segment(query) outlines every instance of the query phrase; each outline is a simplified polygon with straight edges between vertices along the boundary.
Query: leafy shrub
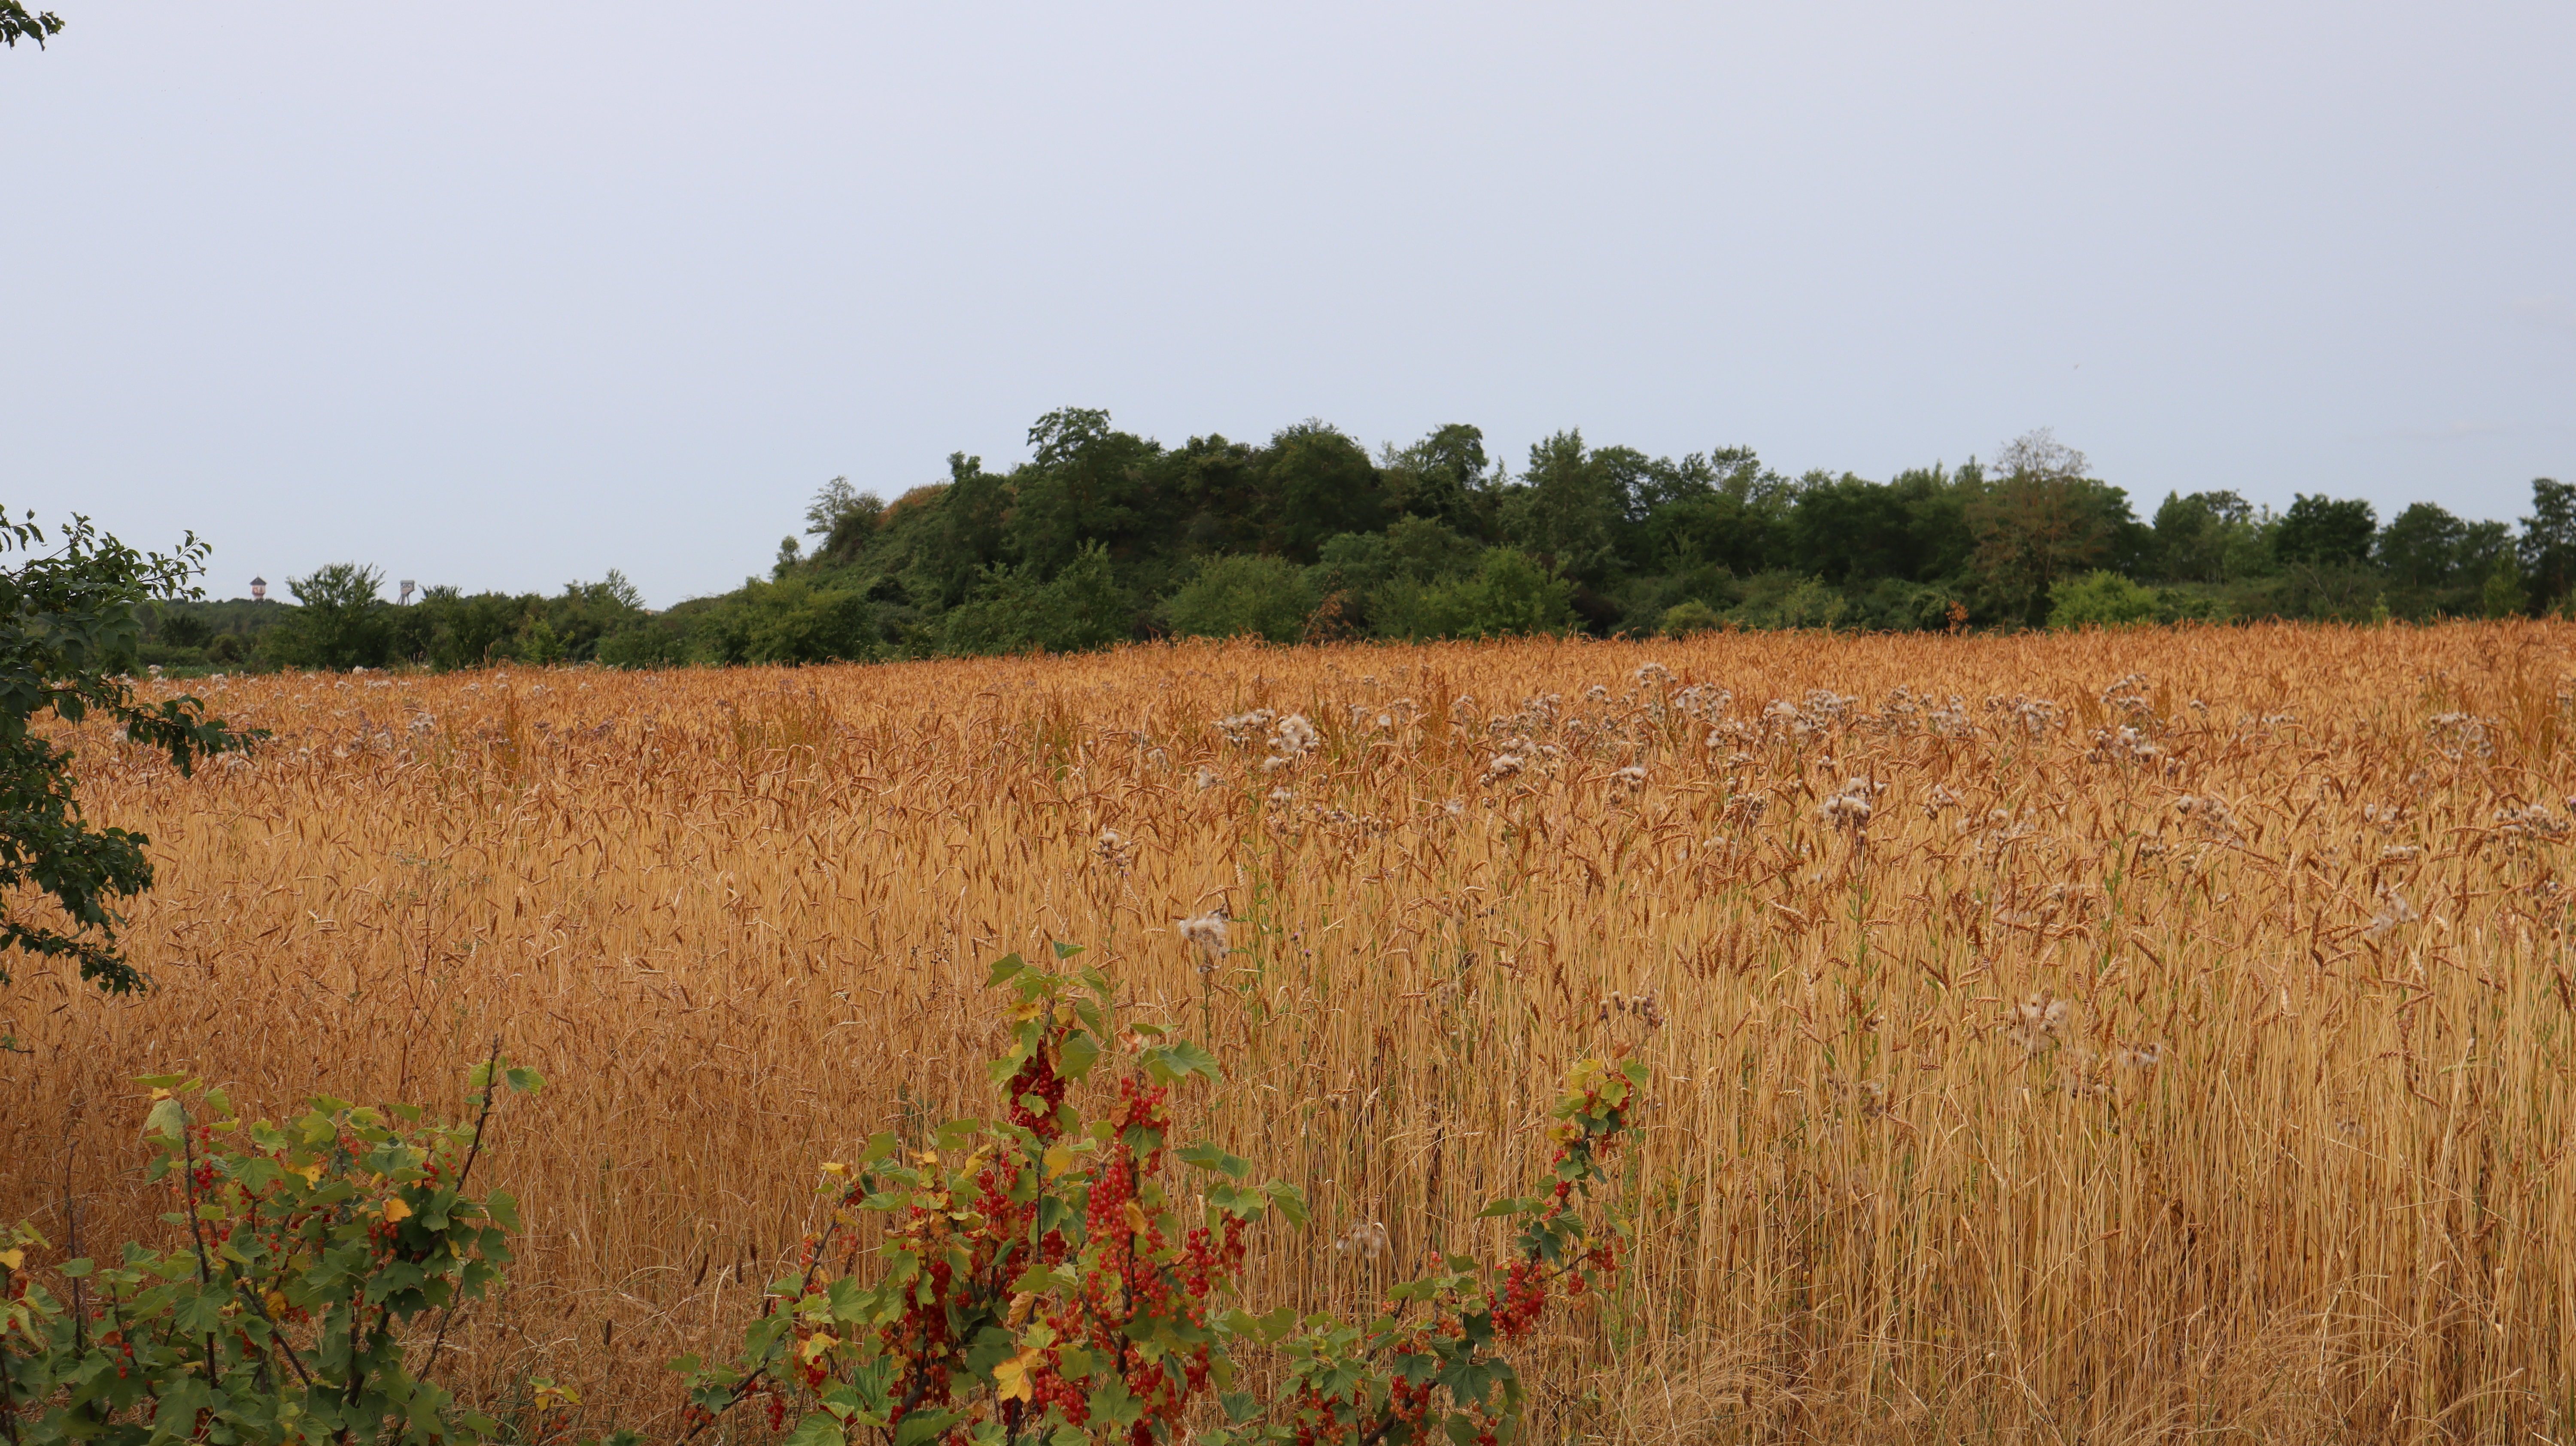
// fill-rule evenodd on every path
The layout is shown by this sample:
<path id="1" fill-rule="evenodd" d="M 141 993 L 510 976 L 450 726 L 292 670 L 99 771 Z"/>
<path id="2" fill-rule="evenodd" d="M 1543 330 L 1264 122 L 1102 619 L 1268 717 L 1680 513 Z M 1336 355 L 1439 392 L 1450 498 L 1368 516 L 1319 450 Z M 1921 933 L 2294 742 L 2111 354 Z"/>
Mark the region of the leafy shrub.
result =
<path id="1" fill-rule="evenodd" d="M 1029 568 L 989 568 L 969 600 L 949 612 L 943 626 L 942 651 L 960 655 L 993 654 L 1028 650 L 1075 651 L 1098 647 L 1133 634 L 1133 602 L 1116 580 L 1105 546 L 1086 542 L 1074 558 L 1050 581 L 1040 582 Z"/>
<path id="2" fill-rule="evenodd" d="M 497 1422 L 453 1408 L 452 1395 L 407 1367 L 404 1324 L 440 1310 L 439 1335 L 459 1304 L 486 1296 L 511 1258 L 505 1233 L 519 1228 L 514 1200 L 504 1191 L 479 1199 L 465 1193 L 499 1086 L 532 1091 L 543 1083 L 529 1070 L 508 1068 L 497 1054 L 469 1077 L 481 1114 L 472 1128 L 421 1124 L 414 1108 L 370 1109 L 323 1097 L 285 1126 L 236 1119 L 223 1092 L 177 1076 L 156 1077 L 144 1134 L 157 1151 L 148 1176 L 168 1187 L 187 1241 L 168 1251 L 127 1243 L 115 1260 L 63 1259 L 49 1272 L 61 1290 L 40 1283 L 28 1260 L 50 1243 L 23 1222 L 0 1245 L 0 1414 L 20 1446 L 208 1440 L 244 1443 L 433 1443 L 496 1437 Z"/>
<path id="3" fill-rule="evenodd" d="M 858 593 L 819 586 L 793 575 L 775 584 L 753 581 L 725 607 L 709 615 L 703 634 L 715 661 L 728 664 L 807 664 L 872 658 L 881 654 L 883 641 L 873 606 Z"/>
<path id="4" fill-rule="evenodd" d="M 2125 626 L 2156 621 L 2160 615 L 2156 593 L 2116 572 L 2096 570 L 2080 578 L 2056 586 L 2047 622 L 2051 628 L 2078 628 L 2086 626 Z"/>
<path id="5" fill-rule="evenodd" d="M 1277 556 L 1219 553 L 1201 559 L 1190 577 L 1163 605 L 1164 620 L 1175 634 L 1215 638 L 1256 636 L 1275 643 L 1296 642 L 1317 603 L 1305 571 Z"/>
<path id="6" fill-rule="evenodd" d="M 1717 609 L 1697 600 L 1689 600 L 1665 609 L 1660 622 L 1660 632 L 1667 637 L 1681 637 L 1722 628 L 1727 620 Z"/>
<path id="7" fill-rule="evenodd" d="M 375 568 L 347 562 L 327 565 L 300 579 L 290 579 L 288 585 L 300 605 L 267 639 L 268 648 L 277 660 L 291 665 L 335 669 L 385 664 L 393 641 L 388 609 L 379 597 L 383 575 Z"/>
<path id="8" fill-rule="evenodd" d="M 1944 631 L 1967 614 L 1967 602 L 1958 592 L 1944 586 L 1918 583 L 1896 578 L 1881 578 L 1863 587 L 1847 587 L 1842 592 L 1849 606 L 1844 622 L 1857 627 L 1886 631 Z"/>
<path id="9" fill-rule="evenodd" d="M 1365 1325 L 1231 1306 L 1251 1226 L 1273 1217 L 1303 1224 L 1303 1194 L 1283 1183 L 1245 1184 L 1246 1163 L 1211 1144 L 1172 1144 L 1171 1090 L 1221 1073 L 1207 1052 L 1146 1022 L 1114 1020 L 1115 989 L 1097 970 L 1053 974 L 1009 955 L 987 981 L 1017 995 L 1011 1052 L 989 1070 L 1004 1090 L 1004 1121 L 951 1120 L 917 1153 L 881 1133 L 856 1164 L 824 1164 L 821 1191 L 833 1221 L 803 1246 L 804 1270 L 769 1287 L 766 1311 L 731 1361 L 679 1360 L 694 1411 L 686 1440 L 752 1403 L 793 1443 L 842 1443 L 858 1432 L 902 1442 L 1175 1441 L 1191 1401 L 1213 1393 L 1229 1425 L 1194 1438 L 1212 1445 L 1493 1440 L 1518 1422 L 1520 1381 L 1498 1348 L 1527 1340 L 1551 1303 L 1597 1291 L 1618 1269 L 1618 1234 L 1586 1222 L 1581 1207 L 1607 1176 L 1643 1067 L 1579 1063 L 1555 1112 L 1553 1177 L 1543 1196 L 1497 1201 L 1484 1216 L 1523 1219 L 1511 1258 L 1490 1284 L 1471 1258 L 1450 1257 L 1440 1275 L 1394 1287 L 1387 1312 Z M 1237 1344 L 1274 1346 L 1288 1357 L 1283 1396 L 1269 1404 L 1233 1388 Z M 1120 1068 L 1114 1117 L 1086 1121 L 1069 1090 L 1107 1063 Z M 864 1276 L 850 1242 L 861 1213 L 885 1217 L 885 1236 Z M 1182 1187 L 1167 1178 L 1173 1162 L 1203 1173 Z M 1057 944 L 1059 963 L 1080 952 Z"/>
<path id="10" fill-rule="evenodd" d="M 595 657 L 600 663 L 617 668 L 659 668 L 685 664 L 690 658 L 689 630 L 684 619 L 657 616 L 638 620 L 600 638 Z"/>
<path id="11" fill-rule="evenodd" d="M 1767 629 L 1831 628 L 1844 622 L 1851 609 L 1841 592 L 1820 579 L 1783 571 L 1771 571 L 1746 579 L 1744 600 L 1733 610 L 1733 618 L 1746 626 Z"/>
<path id="12" fill-rule="evenodd" d="M 184 649 L 203 649 L 211 643 L 215 635 L 213 627 L 201 617 L 188 612 L 166 611 L 157 619 L 158 640 L 170 647 Z"/>
<path id="13" fill-rule="evenodd" d="M 1517 548 L 1495 547 L 1484 552 L 1473 574 L 1422 584 L 1399 578 L 1382 589 L 1377 600 L 1380 632 L 1401 637 L 1499 637 L 1568 632 L 1575 626 L 1572 583 Z"/>

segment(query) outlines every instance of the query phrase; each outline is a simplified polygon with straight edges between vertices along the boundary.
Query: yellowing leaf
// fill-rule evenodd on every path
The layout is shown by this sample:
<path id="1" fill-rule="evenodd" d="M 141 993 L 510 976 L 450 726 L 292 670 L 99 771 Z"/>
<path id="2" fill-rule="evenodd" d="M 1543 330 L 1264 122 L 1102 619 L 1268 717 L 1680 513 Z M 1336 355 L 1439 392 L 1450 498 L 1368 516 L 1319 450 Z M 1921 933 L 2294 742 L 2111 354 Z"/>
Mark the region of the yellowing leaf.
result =
<path id="1" fill-rule="evenodd" d="M 289 1308 L 290 1304 L 285 1296 L 279 1290 L 271 1289 L 266 1292 L 263 1303 L 272 1318 L 282 1317 Z"/>
<path id="2" fill-rule="evenodd" d="M 310 1188 L 317 1185 L 319 1178 L 323 1171 L 323 1166 L 318 1161 L 309 1164 L 300 1170 L 294 1172 L 302 1177 Z"/>
<path id="3" fill-rule="evenodd" d="M 839 1343 L 838 1339 L 831 1334 L 818 1332 L 804 1340 L 799 1349 L 799 1355 L 810 1364 Z"/>
<path id="4" fill-rule="evenodd" d="M 384 1203 L 382 1213 L 386 1222 L 395 1222 L 410 1217 L 413 1213 L 409 1206 L 398 1197 L 387 1199 Z"/>
<path id="5" fill-rule="evenodd" d="M 1125 1216 L 1131 1232 L 1138 1235 L 1146 1234 L 1150 1228 L 1150 1221 L 1145 1213 L 1135 1200 L 1131 1199 L 1125 1202 Z"/>
<path id="6" fill-rule="evenodd" d="M 14 1271 L 24 1267 L 24 1251 L 18 1247 L 0 1251 L 0 1266 Z"/>
<path id="7" fill-rule="evenodd" d="M 1043 1166 L 1045 1177 L 1052 1180 L 1066 1174 L 1074 1167 L 1074 1153 L 1065 1146 L 1055 1145 L 1048 1148 L 1043 1155 Z"/>
<path id="8" fill-rule="evenodd" d="M 1028 1401 L 1033 1397 L 1029 1373 L 1043 1354 L 1036 1348 L 1025 1348 L 1010 1359 L 1000 1363 L 994 1369 L 994 1380 L 998 1396 L 1002 1399 Z"/>
<path id="9" fill-rule="evenodd" d="M 845 1163 L 834 1161 L 827 1161 L 822 1164 L 821 1168 L 824 1173 L 835 1176 L 846 1175 L 847 1167 Z"/>

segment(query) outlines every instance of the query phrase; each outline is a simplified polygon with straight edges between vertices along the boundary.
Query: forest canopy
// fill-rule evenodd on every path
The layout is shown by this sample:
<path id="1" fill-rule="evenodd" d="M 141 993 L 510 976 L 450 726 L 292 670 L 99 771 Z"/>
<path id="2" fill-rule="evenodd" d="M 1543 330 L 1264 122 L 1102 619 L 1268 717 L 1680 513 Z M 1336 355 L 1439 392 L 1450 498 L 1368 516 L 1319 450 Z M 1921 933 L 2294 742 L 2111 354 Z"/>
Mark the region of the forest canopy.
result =
<path id="1" fill-rule="evenodd" d="M 1676 634 L 1711 628 L 2004 629 L 2278 617 L 2350 621 L 2508 615 L 2562 608 L 2576 579 L 2576 487 L 2538 478 L 2522 524 L 2466 520 L 2421 501 L 2383 522 L 2369 501 L 2301 493 L 2278 513 L 2225 490 L 2168 493 L 2149 514 L 2045 429 L 2011 442 L 1989 461 L 1912 468 L 1884 480 L 1818 471 L 1787 477 L 1741 446 L 1660 458 L 1563 430 L 1532 446 L 1517 473 L 1489 453 L 1480 428 L 1456 423 L 1376 452 L 1322 420 L 1301 421 L 1254 443 L 1208 434 L 1175 446 L 1118 429 L 1103 410 L 1067 407 L 1031 425 L 1028 460 L 999 472 L 960 452 L 933 483 L 871 491 L 836 477 L 817 491 L 767 571 L 735 591 L 651 613 L 618 575 L 549 597 L 433 589 L 409 607 L 386 604 L 376 569 L 345 562 L 288 582 L 296 604 L 170 604 L 154 619 L 153 657 L 166 663 L 461 667 L 508 661 L 659 665 L 815 662 L 1087 648 L 1172 635 L 1301 639 Z"/>

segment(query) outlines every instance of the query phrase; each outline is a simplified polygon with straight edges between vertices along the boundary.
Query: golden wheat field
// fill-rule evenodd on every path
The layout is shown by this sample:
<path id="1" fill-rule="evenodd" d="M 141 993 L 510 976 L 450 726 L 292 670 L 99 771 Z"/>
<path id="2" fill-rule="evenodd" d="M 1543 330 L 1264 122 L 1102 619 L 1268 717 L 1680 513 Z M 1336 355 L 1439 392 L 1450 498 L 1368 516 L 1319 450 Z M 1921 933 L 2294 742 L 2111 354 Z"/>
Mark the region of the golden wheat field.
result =
<path id="1" fill-rule="evenodd" d="M 1188 645 L 1083 656 L 774 671 L 277 677 L 188 685 L 271 743 L 189 780 L 95 729 L 73 731 L 93 820 L 148 830 L 162 879 L 127 931 L 157 990 L 111 1001 L 25 964 L 0 1009 L 32 1053 L 0 1057 L 0 1215 L 58 1228 L 68 1141 L 92 1239 L 165 1231 L 134 1171 L 144 1072 L 195 1071 L 269 1112 L 316 1092 L 453 1109 L 493 1034 L 551 1084 L 503 1110 L 488 1178 L 528 1202 L 520 1265 L 445 1375 L 488 1402 L 541 1373 L 583 1390 L 587 1425 L 667 1426 L 678 1403 L 659 1362 L 737 1331 L 806 1222 L 815 1166 L 875 1132 L 994 1111 L 984 1070 L 1005 1020 L 979 987 L 994 956 L 1059 940 L 1088 946 L 1136 1011 L 1208 1042 L 1229 1078 L 1187 1101 L 1186 1119 L 1311 1195 L 1313 1225 L 1257 1234 L 1251 1303 L 1361 1306 L 1410 1259 L 1499 1241 L 1473 1214 L 1544 1163 L 1543 1112 L 1570 1059 L 1631 1050 L 1655 1075 L 1622 1201 L 1638 1242 L 1620 1293 L 1525 1356 L 1537 1438 L 1617 1441 L 2543 1441 L 2576 1436 L 2576 1013 L 2567 954 L 2572 628 L 2525 623 L 1954 638 L 1725 635 L 1655 645 L 1541 642 L 1307 649 Z M 1176 923 L 1221 905 L 1231 950 L 1207 973 Z M 1387 1258 L 1332 1246 L 1375 1222 L 1392 1238 Z"/>

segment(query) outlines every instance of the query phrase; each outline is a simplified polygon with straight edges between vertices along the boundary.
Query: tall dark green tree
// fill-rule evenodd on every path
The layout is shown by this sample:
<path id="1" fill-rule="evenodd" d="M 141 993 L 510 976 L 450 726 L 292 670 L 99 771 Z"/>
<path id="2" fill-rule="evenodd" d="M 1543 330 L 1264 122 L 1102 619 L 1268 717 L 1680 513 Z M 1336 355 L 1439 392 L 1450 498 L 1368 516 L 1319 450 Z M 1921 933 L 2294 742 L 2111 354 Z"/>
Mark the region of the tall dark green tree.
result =
<path id="1" fill-rule="evenodd" d="M 2540 477 L 2532 482 L 2533 513 L 2523 519 L 2519 561 L 2523 582 L 2536 609 L 2548 609 L 2565 600 L 2576 587 L 2576 486 Z"/>
<path id="2" fill-rule="evenodd" d="M 1790 517 L 1796 569 L 1840 586 L 1883 578 L 1913 579 L 1922 571 L 1926 558 L 1914 527 L 1915 517 L 1905 494 L 1847 473 L 1838 478 L 1819 477 L 1800 489 Z"/>
<path id="3" fill-rule="evenodd" d="M 2402 510 L 2378 535 L 2374 544 L 2374 560 L 2389 576 L 2390 581 L 2402 587 L 2428 591 L 2451 584 L 2460 564 L 2460 551 L 2467 538 L 2467 525 L 2447 510 L 2430 502 L 2417 502 Z"/>
<path id="4" fill-rule="evenodd" d="M 1675 475 L 1673 494 L 1651 505 L 1643 527 L 1654 566 L 1686 569 L 1698 565 L 1717 566 L 1743 577 L 1790 564 L 1792 513 L 1797 490 L 1794 482 L 1765 467 L 1750 449 L 1734 448 L 1709 455 L 1704 464 L 1715 480 L 1706 488 L 1690 486 L 1687 475 Z"/>
<path id="5" fill-rule="evenodd" d="M 32 724 L 49 714 L 69 724 L 102 714 L 132 743 L 164 752 L 183 777 L 203 758 L 245 745 L 247 737 L 206 716 L 200 700 L 184 696 L 147 704 L 136 699 L 128 678 L 142 638 L 141 608 L 150 601 L 194 598 L 207 549 L 190 534 L 173 555 L 139 554 L 76 516 L 50 553 L 34 551 L 48 539 L 31 514 L 15 521 L 0 512 L 0 551 L 19 554 L 17 566 L 0 568 L 0 983 L 13 953 L 76 961 L 81 976 L 113 992 L 130 991 L 146 981 L 118 946 L 119 902 L 148 890 L 154 879 L 146 835 L 114 827 L 91 828 L 77 800 L 73 752 L 33 733 Z M 27 887 L 51 897 L 68 927 L 31 919 L 7 901 Z"/>
<path id="6" fill-rule="evenodd" d="M 1011 552 L 1019 563 L 1048 578 L 1073 561 L 1089 543 L 1100 543 L 1115 555 L 1152 529 L 1149 465 L 1161 455 L 1160 445 L 1113 428 L 1106 410 L 1067 407 L 1041 417 L 1028 431 L 1032 460 L 1013 474 L 1006 528 Z"/>
<path id="7" fill-rule="evenodd" d="M 2283 515 L 2274 536 L 2275 553 L 2284 563 L 2303 563 L 2320 566 L 2358 567 L 2368 560 L 2378 526 L 2374 507 L 2365 499 L 2335 499 L 2322 495 L 2296 494 L 2290 508 Z"/>
<path id="8" fill-rule="evenodd" d="M 288 584 L 300 607 L 280 629 L 270 644 L 281 661 L 296 665 L 333 669 L 383 665 L 391 654 L 391 621 L 381 597 L 382 571 L 352 561 L 325 565 L 303 579 L 290 578 Z"/>
<path id="9" fill-rule="evenodd" d="M 1387 506 L 1394 513 L 1430 519 L 1466 536 L 1485 536 L 1489 519 L 1482 516 L 1490 465 L 1481 429 L 1465 424 L 1447 424 L 1409 447 L 1399 449 L 1389 445 L 1381 462 Z"/>
<path id="10" fill-rule="evenodd" d="M 2156 569 L 2164 578 L 2179 582 L 2217 583 L 2226 580 L 2230 556 L 2241 549 L 2237 543 L 2253 528 L 2254 508 L 2232 489 L 2182 495 L 2170 493 L 2154 515 L 2153 530 Z"/>
<path id="11" fill-rule="evenodd" d="M 2010 443 L 1996 461 L 2000 479 L 1987 483 L 1966 513 L 1977 544 L 1973 559 L 1980 596 L 1999 619 L 2036 626 L 2045 622 L 2055 586 L 2110 564 L 2126 530 L 2136 526 L 2124 492 L 2085 475 L 2088 465 L 2083 453 L 2058 442 L 2050 431 L 2042 429 Z"/>
<path id="12" fill-rule="evenodd" d="M 1587 583 L 1601 581 L 1618 558 L 1617 536 L 1629 518 L 1628 470 L 1586 448 L 1580 429 L 1562 431 L 1532 446 L 1523 484 L 1506 502 L 1505 525 L 1513 540 L 1566 577 Z"/>
<path id="13" fill-rule="evenodd" d="M 1263 514 L 1266 548 L 1303 564 L 1315 562 L 1324 539 L 1343 533 L 1372 531 L 1384 526 L 1388 516 L 1380 473 L 1364 448 L 1352 438 L 1321 421 L 1311 420 L 1281 430 L 1272 437 L 1261 476 L 1266 503 Z"/>

